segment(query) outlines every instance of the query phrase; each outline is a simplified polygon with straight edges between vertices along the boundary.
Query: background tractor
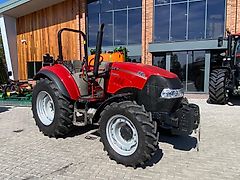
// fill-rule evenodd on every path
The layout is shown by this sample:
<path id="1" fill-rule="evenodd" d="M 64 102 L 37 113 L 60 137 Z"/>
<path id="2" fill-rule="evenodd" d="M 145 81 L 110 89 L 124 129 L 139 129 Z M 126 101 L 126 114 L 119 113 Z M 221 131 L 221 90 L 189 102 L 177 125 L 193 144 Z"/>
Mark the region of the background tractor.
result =
<path id="1" fill-rule="evenodd" d="M 221 53 L 215 61 L 211 65 L 211 70 L 209 86 L 209 97 L 208 101 L 209 103 L 218 104 L 224 104 L 228 102 L 229 96 L 234 95 L 240 95 L 240 60 L 239 56 L 240 50 L 240 34 L 232 34 L 229 32 L 227 32 L 227 48 L 226 52 Z M 223 38 L 219 38 L 218 41 L 218 45 L 219 47 L 223 46 Z"/>
<path id="2" fill-rule="evenodd" d="M 111 62 L 128 62 L 129 59 L 127 53 L 128 52 L 126 48 L 127 47 L 121 47 L 121 46 L 116 48 L 112 51 L 108 51 L 100 54 L 100 58 L 104 61 Z M 94 60 L 93 62 L 96 53 L 96 49 L 91 49 L 90 51 L 91 55 L 89 57 L 88 55 L 89 65 L 94 65 Z"/>
<path id="3" fill-rule="evenodd" d="M 99 131 L 104 148 L 112 159 L 127 166 L 134 166 L 143 165 L 152 158 L 158 148 L 158 126 L 164 128 L 170 129 L 173 133 L 181 135 L 187 135 L 191 134 L 193 130 L 197 129 L 200 120 L 199 107 L 194 104 L 190 104 L 185 100 L 183 100 L 182 84 L 176 75 L 158 67 L 135 63 L 125 62 L 104 62 L 100 56 L 102 43 L 103 31 L 103 25 L 101 25 L 97 38 L 96 52 L 93 58 L 94 64 L 88 62 L 86 35 L 81 31 L 65 28 L 58 32 L 58 38 L 59 56 L 52 66 L 46 66 L 41 69 L 35 77 L 37 83 L 33 90 L 32 105 L 33 114 L 37 125 L 44 135 L 51 137 L 65 137 L 71 130 L 75 126 L 84 126 L 95 123 L 99 123 Z M 63 64 L 62 43 L 61 35 L 63 31 L 69 31 L 81 34 L 85 42 L 84 45 L 85 56 L 82 62 L 81 71 L 69 68 Z M 51 62 L 51 57 L 48 55 L 43 57 Z"/>

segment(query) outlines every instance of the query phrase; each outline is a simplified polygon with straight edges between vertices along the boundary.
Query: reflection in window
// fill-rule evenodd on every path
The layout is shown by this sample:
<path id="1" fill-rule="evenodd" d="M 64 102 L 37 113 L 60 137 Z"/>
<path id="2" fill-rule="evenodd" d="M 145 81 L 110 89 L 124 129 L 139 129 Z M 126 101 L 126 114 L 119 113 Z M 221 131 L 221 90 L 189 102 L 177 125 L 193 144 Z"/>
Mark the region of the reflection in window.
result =
<path id="1" fill-rule="evenodd" d="M 188 61 L 188 72 L 187 87 L 187 91 L 195 91 L 193 92 L 200 91 L 204 92 L 204 82 L 205 64 L 205 52 L 203 51 L 194 51 L 190 53 L 189 52 Z"/>
<path id="2" fill-rule="evenodd" d="M 89 14 L 88 17 L 88 40 L 89 46 L 94 46 L 96 45 L 97 33 L 99 26 L 99 20 L 98 15 L 100 14 Z"/>
<path id="3" fill-rule="evenodd" d="M 153 58 L 153 64 L 152 62 L 153 65 L 161 68 L 166 69 L 166 55 L 164 54 L 160 54 L 162 55 L 154 55 Z"/>
<path id="4" fill-rule="evenodd" d="M 208 8 L 207 33 L 207 38 L 217 38 L 224 35 L 224 24 L 225 0 L 219 0 L 215 1 L 211 0 L 213 1 L 208 1 Z"/>
<path id="5" fill-rule="evenodd" d="M 188 39 L 202 39 L 204 38 L 205 30 L 205 1 L 200 1 L 202 2 L 193 2 L 189 4 L 189 26 Z"/>
<path id="6" fill-rule="evenodd" d="M 171 62 L 170 71 L 176 74 L 183 83 L 183 87 L 185 91 L 190 92 L 194 92 L 199 91 L 203 92 L 204 90 L 205 60 L 205 51 L 186 51 L 182 52 L 173 52 L 171 56 Z"/>
<path id="7" fill-rule="evenodd" d="M 169 5 L 165 6 L 160 6 L 156 7 L 155 16 L 154 33 L 154 40 L 157 41 L 168 41 L 169 39 L 169 24 L 170 10 Z"/>
<path id="8" fill-rule="evenodd" d="M 186 30 L 187 18 L 186 13 L 187 7 L 187 3 L 181 3 L 183 4 L 178 4 L 172 5 L 172 15 L 171 36 L 171 40 L 175 41 L 176 40 L 185 40 L 186 38 Z"/>
<path id="9" fill-rule="evenodd" d="M 114 9 L 121 9 L 126 8 L 128 4 L 128 0 L 114 0 Z"/>
<path id="10" fill-rule="evenodd" d="M 113 9 L 113 2 L 114 4 L 113 0 L 102 0 L 101 3 L 101 12 L 103 12 L 108 11 Z"/>
<path id="11" fill-rule="evenodd" d="M 193 39 L 195 40 L 207 38 L 208 39 L 215 39 L 224 34 L 225 12 L 225 0 L 171 0 L 155 0 L 154 23 L 154 42 L 163 42 L 167 40 L 173 41 Z M 170 10 L 171 14 L 169 16 Z M 168 25 L 170 21 L 170 26 Z"/>
<path id="12" fill-rule="evenodd" d="M 94 1 L 88 4 L 88 9 L 90 9 L 90 11 L 88 11 L 88 14 L 93 14 L 101 12 L 100 11 L 100 5 L 99 1 Z"/>
<path id="13" fill-rule="evenodd" d="M 128 0 L 128 7 L 130 8 L 137 7 L 141 7 L 142 5 L 142 0 Z"/>
<path id="14" fill-rule="evenodd" d="M 96 1 L 92 0 L 88 2 L 88 44 L 90 47 L 95 46 L 96 40 L 96 36 L 99 25 L 99 23 L 104 23 L 105 25 L 103 42 L 103 46 L 127 45 L 134 44 L 141 44 L 142 34 L 142 0 L 130 0 L 132 1 L 124 0 L 104 0 Z"/>
<path id="15" fill-rule="evenodd" d="M 101 13 L 101 23 L 104 23 L 105 24 L 103 41 L 103 46 L 112 46 L 113 38 L 113 27 L 112 16 L 112 12 L 104 12 L 106 13 Z"/>
<path id="16" fill-rule="evenodd" d="M 128 23 L 128 44 L 141 44 L 141 37 L 142 33 L 141 22 L 142 20 L 141 9 L 132 9 L 134 10 L 129 10 L 128 15 L 129 16 Z"/>
<path id="17" fill-rule="evenodd" d="M 129 56 L 128 59 L 129 57 L 128 61 L 130 62 L 141 63 L 141 56 Z"/>
<path id="18" fill-rule="evenodd" d="M 186 82 L 186 72 L 184 70 L 186 66 L 187 52 L 173 52 L 171 56 L 170 71 L 174 73 L 178 76 L 181 81 Z"/>
<path id="19" fill-rule="evenodd" d="M 155 4 L 165 4 L 170 3 L 170 0 L 155 0 Z"/>
<path id="20" fill-rule="evenodd" d="M 114 20 L 115 24 L 114 29 L 114 44 L 117 45 L 122 45 L 127 44 L 127 11 L 118 11 L 114 13 Z"/>
<path id="21" fill-rule="evenodd" d="M 185 1 L 186 2 L 188 0 L 172 0 L 172 3 L 181 2 Z"/>

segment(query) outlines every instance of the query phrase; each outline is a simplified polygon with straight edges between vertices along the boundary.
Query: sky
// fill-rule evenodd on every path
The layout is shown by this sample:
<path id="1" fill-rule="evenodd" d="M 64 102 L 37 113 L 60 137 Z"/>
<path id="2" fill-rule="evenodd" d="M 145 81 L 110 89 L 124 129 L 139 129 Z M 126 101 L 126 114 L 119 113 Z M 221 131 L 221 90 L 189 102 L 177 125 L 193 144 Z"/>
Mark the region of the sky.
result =
<path id="1" fill-rule="evenodd" d="M 4 3 L 5 2 L 9 0 L 0 0 L 0 3 Z"/>

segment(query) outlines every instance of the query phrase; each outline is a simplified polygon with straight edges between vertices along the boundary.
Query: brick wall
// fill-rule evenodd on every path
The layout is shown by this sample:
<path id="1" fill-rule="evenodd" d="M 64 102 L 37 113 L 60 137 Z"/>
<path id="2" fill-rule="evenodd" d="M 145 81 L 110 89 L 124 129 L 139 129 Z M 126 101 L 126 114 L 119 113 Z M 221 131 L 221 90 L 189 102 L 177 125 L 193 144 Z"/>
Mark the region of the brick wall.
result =
<path id="1" fill-rule="evenodd" d="M 148 52 L 148 44 L 153 41 L 153 6 L 154 0 L 143 0 L 142 3 L 142 63 L 147 64 L 152 64 L 152 54 Z"/>
<path id="2" fill-rule="evenodd" d="M 226 10 L 227 8 L 226 16 L 227 14 L 226 21 L 226 28 L 228 28 L 229 29 L 231 33 L 235 33 L 240 32 L 240 0 L 227 0 L 227 5 Z"/>

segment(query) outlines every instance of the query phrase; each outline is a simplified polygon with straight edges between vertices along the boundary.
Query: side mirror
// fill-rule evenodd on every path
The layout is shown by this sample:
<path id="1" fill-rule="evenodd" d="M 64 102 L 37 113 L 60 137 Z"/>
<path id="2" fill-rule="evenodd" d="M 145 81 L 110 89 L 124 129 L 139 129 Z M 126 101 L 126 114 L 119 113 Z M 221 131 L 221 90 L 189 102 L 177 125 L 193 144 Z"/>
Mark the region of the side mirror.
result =
<path id="1" fill-rule="evenodd" d="M 219 37 L 218 40 L 218 47 L 222 47 L 223 45 L 223 37 Z"/>

